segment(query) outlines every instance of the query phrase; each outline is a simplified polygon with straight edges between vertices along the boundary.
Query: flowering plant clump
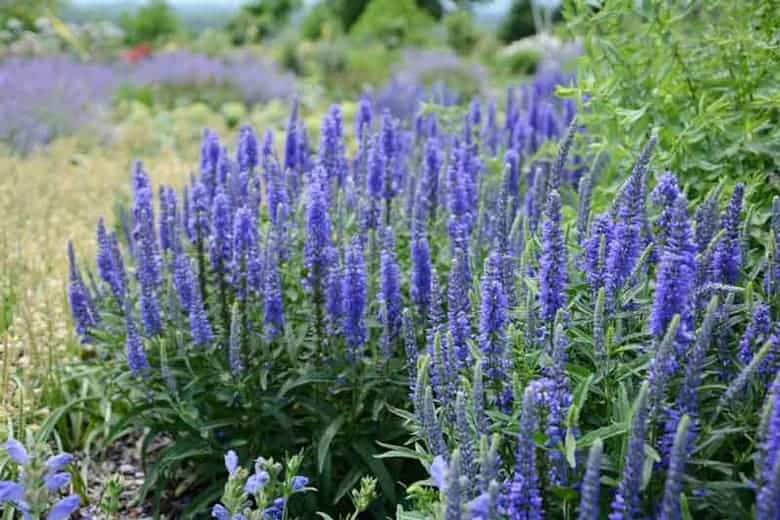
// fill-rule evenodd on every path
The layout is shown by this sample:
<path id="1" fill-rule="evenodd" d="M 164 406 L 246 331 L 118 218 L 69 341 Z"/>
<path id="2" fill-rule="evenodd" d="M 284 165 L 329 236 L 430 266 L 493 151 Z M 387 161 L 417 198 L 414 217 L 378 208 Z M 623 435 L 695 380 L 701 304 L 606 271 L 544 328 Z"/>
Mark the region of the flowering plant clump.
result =
<path id="1" fill-rule="evenodd" d="M 777 249 L 780 218 L 780 198 L 774 201 L 770 229 L 752 231 L 743 216 L 746 186 L 736 182 L 724 204 L 720 186 L 697 204 L 690 202 L 673 172 L 658 172 L 653 190 L 651 160 L 656 138 L 651 136 L 605 211 L 590 218 L 596 170 L 581 176 L 577 194 L 561 180 L 576 127 L 573 123 L 558 145 L 558 155 L 549 171 L 530 169 L 524 204 L 503 184 L 494 206 L 498 228 L 486 256 L 478 294 L 475 283 L 465 282 L 457 255 L 463 236 L 451 235 L 449 244 L 456 251 L 447 291 L 459 296 L 448 301 L 445 315 L 438 300 L 423 322 L 427 330 L 427 353 L 420 354 L 413 337 L 407 350 L 413 413 L 403 412 L 416 438 L 384 455 L 418 458 L 429 470 L 430 478 L 409 487 L 415 509 L 433 518 L 514 519 L 566 518 L 597 519 L 721 517 L 725 507 L 737 517 L 777 518 L 780 493 L 777 420 L 780 347 Z M 473 293 L 474 312 L 452 313 L 468 305 Z M 506 208 L 519 207 L 513 219 L 506 219 Z M 508 160 L 503 179 L 511 178 L 512 164 Z M 510 275 L 501 274 L 506 261 Z M 458 218 L 455 205 L 450 218 Z"/>
<path id="2" fill-rule="evenodd" d="M 212 507 L 211 516 L 219 520 L 280 520 L 288 517 L 288 503 L 292 495 L 316 490 L 308 486 L 310 479 L 297 473 L 303 460 L 300 455 L 289 458 L 284 465 L 271 459 L 258 458 L 255 462 L 253 474 L 239 466 L 238 455 L 232 450 L 225 453 L 225 464 L 228 474 L 228 479 L 220 502 Z"/>
<path id="3" fill-rule="evenodd" d="M 61 497 L 61 492 L 70 488 L 71 472 L 65 471 L 74 458 L 69 453 L 62 453 L 45 458 L 42 457 L 43 449 L 37 450 L 31 453 L 16 439 L 10 439 L 5 444 L 5 450 L 9 459 L 17 465 L 18 478 L 14 481 L 10 480 L 0 481 L 0 503 L 5 508 L 14 509 L 22 513 L 23 517 L 30 520 L 67 520 L 79 507 L 81 499 L 76 493 Z"/>
<path id="4" fill-rule="evenodd" d="M 409 434 L 393 411 L 407 406 L 406 351 L 415 352 L 431 318 L 439 325 L 429 333 L 431 355 L 447 357 L 460 371 L 474 362 L 472 314 L 478 307 L 472 299 L 473 267 L 497 243 L 501 252 L 492 255 L 493 277 L 485 286 L 486 294 L 494 294 L 496 314 L 485 317 L 479 340 L 492 357 L 485 367 L 485 385 L 507 389 L 505 406 L 511 406 L 503 329 L 510 316 L 501 310 L 507 301 L 524 301 L 500 290 L 514 275 L 513 257 L 522 249 L 524 227 L 507 225 L 526 205 L 533 210 L 532 229 L 548 227 L 551 236 L 562 232 L 560 224 L 549 226 L 541 217 L 561 207 L 546 191 L 547 178 L 571 190 L 584 172 L 579 158 L 553 170 L 545 156 L 548 144 L 563 135 L 573 116 L 573 105 L 556 100 L 552 94 L 561 75 L 547 74 L 518 90 L 509 89 L 502 121 L 495 101 L 474 100 L 466 107 L 447 107 L 447 118 L 426 111 L 404 120 L 387 110 L 376 111 L 369 96 L 360 100 L 352 135 L 337 104 L 324 115 L 316 148 L 295 104 L 283 138 L 242 127 L 234 154 L 213 132 L 204 131 L 199 166 L 180 192 L 169 186 L 153 187 L 145 165 L 137 161 L 132 168 L 132 206 L 112 229 L 103 219 L 97 225 L 96 275 L 80 266 L 71 247 L 69 297 L 78 334 L 95 348 L 110 391 L 129 405 L 128 419 L 175 441 L 155 456 L 143 492 L 181 471 L 196 468 L 193 487 L 207 494 L 192 503 L 203 504 L 216 497 L 207 480 L 221 469 L 222 453 L 232 449 L 244 456 L 262 451 L 277 458 L 305 447 L 312 452 L 302 464 L 318 490 L 319 508 L 325 512 L 348 505 L 348 492 L 362 475 L 374 474 L 385 505 L 397 503 L 398 482 L 409 482 L 421 476 L 416 462 L 381 459 L 379 444 L 403 443 Z M 561 273 L 546 310 L 553 315 L 567 300 L 553 294 L 565 285 L 566 274 L 559 269 L 564 241 L 559 238 L 549 249 L 549 271 Z M 435 376 L 446 392 L 456 392 L 447 373 Z M 530 186 L 528 200 L 519 199 L 524 185 Z M 530 168 L 535 180 L 522 178 L 521 171 Z M 439 332 L 451 329 L 452 340 Z"/>

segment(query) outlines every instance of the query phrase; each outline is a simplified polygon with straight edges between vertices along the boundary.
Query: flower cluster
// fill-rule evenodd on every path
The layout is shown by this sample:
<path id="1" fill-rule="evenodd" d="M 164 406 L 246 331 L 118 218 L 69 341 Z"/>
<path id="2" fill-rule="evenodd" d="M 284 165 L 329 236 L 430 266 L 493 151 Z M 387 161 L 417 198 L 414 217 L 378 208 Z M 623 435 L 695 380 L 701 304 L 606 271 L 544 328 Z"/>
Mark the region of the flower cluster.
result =
<path id="1" fill-rule="evenodd" d="M 231 450 L 225 454 L 225 466 L 229 475 L 220 502 L 212 507 L 211 516 L 218 520 L 281 520 L 287 517 L 287 510 L 290 496 L 315 490 L 309 486 L 309 477 L 297 474 L 303 459 L 300 455 L 292 456 L 284 464 L 260 457 L 256 459 L 253 473 L 239 466 L 238 454 Z"/>
<path id="2" fill-rule="evenodd" d="M 37 450 L 31 454 L 17 439 L 10 439 L 4 445 L 9 459 L 18 466 L 18 481 L 0 481 L 0 504 L 12 507 L 23 514 L 24 518 L 43 518 L 44 514 L 47 520 L 66 520 L 79 508 L 81 500 L 78 494 L 70 494 L 60 499 L 62 491 L 70 488 L 71 473 L 65 469 L 74 461 L 72 455 L 64 452 L 44 459 L 39 455 L 43 450 Z"/>

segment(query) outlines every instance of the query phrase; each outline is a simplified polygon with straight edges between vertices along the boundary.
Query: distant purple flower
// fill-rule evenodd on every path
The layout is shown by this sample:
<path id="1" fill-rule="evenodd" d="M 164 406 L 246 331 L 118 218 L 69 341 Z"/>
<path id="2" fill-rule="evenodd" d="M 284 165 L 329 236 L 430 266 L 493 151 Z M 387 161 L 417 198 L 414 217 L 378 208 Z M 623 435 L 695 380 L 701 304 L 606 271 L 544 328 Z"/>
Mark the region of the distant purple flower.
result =
<path id="1" fill-rule="evenodd" d="M 208 129 L 204 129 L 202 137 L 200 156 L 200 181 L 206 189 L 209 199 L 213 198 L 216 191 L 217 179 L 217 165 L 221 151 L 221 146 L 217 134 Z"/>
<path id="2" fill-rule="evenodd" d="M 308 187 L 306 214 L 306 237 L 304 247 L 304 265 L 308 272 L 308 281 L 311 286 L 319 285 L 324 283 L 329 259 L 328 254 L 331 242 L 331 224 L 328 212 L 326 195 L 323 191 L 323 172 L 321 168 L 314 171 Z"/>
<path id="3" fill-rule="evenodd" d="M 173 282 L 177 295 L 179 304 L 184 312 L 188 314 L 192 305 L 192 295 L 194 290 L 200 291 L 200 287 L 194 284 L 190 259 L 183 252 L 179 252 L 174 259 L 173 266 Z"/>
<path id="4" fill-rule="evenodd" d="M 125 342 L 127 361 L 132 375 L 137 375 L 148 370 L 150 366 L 148 362 L 142 340 L 133 321 L 128 309 L 125 313 L 126 329 L 126 338 Z"/>
<path id="5" fill-rule="evenodd" d="M 583 244 L 586 238 L 587 231 L 591 213 L 591 203 L 593 186 L 592 183 L 592 178 L 590 174 L 585 174 L 580 177 L 578 187 L 578 197 L 577 218 L 575 226 L 575 239 L 578 244 Z"/>
<path id="6" fill-rule="evenodd" d="M 431 302 L 431 273 L 432 267 L 430 250 L 427 238 L 424 233 L 418 232 L 413 237 L 411 246 L 412 270 L 410 284 L 410 298 L 417 308 L 419 317 L 423 318 L 427 315 L 429 306 Z"/>
<path id="7" fill-rule="evenodd" d="M 469 362 L 470 356 L 467 341 L 472 336 L 471 315 L 471 306 L 469 293 L 471 288 L 471 276 L 468 264 L 468 256 L 462 248 L 457 248 L 454 252 L 449 276 L 447 294 L 447 318 L 449 327 L 451 342 L 448 346 L 455 358 L 458 367 L 466 366 Z"/>
<path id="8" fill-rule="evenodd" d="M 214 199 L 211 215 L 211 231 L 210 254 L 212 267 L 218 273 L 225 274 L 232 259 L 233 235 L 233 213 L 229 197 L 222 189 L 218 190 Z"/>
<path id="9" fill-rule="evenodd" d="M 542 499 L 539 478 L 536 467 L 536 449 L 534 439 L 538 423 L 538 417 L 536 397 L 541 391 L 538 382 L 534 382 L 528 384 L 524 392 L 519 428 L 516 457 L 516 465 L 511 480 L 507 483 L 506 492 L 506 508 L 508 517 L 514 519 L 539 520 L 543 518 Z"/>
<path id="10" fill-rule="evenodd" d="M 337 336 L 341 334 L 344 321 L 344 272 L 340 253 L 338 249 L 333 247 L 330 252 L 330 257 L 325 290 L 325 303 L 326 319 L 329 335 Z"/>
<path id="11" fill-rule="evenodd" d="M 681 418 L 677 428 L 666 478 L 664 493 L 661 505 L 661 511 L 657 518 L 660 520 L 679 520 L 681 517 L 680 504 L 680 495 L 682 491 L 683 480 L 685 465 L 688 457 L 689 435 L 688 437 L 690 421 L 687 415 Z"/>
<path id="12" fill-rule="evenodd" d="M 531 164 L 531 169 L 526 183 L 525 210 L 530 229 L 535 232 L 544 210 L 547 196 L 547 192 L 549 173 L 549 165 L 542 163 Z"/>
<path id="13" fill-rule="evenodd" d="M 431 220 L 435 218 L 439 195 L 439 177 L 442 164 L 440 145 L 437 140 L 430 138 L 424 143 L 423 158 L 423 167 L 421 183 L 421 200 L 423 200 L 428 210 L 428 216 Z"/>
<path id="14" fill-rule="evenodd" d="M 507 342 L 505 328 L 508 320 L 507 301 L 500 275 L 500 258 L 497 251 L 492 251 L 486 260 L 484 272 L 480 285 L 480 297 L 481 305 L 480 310 L 478 343 L 482 356 L 482 372 L 493 389 L 500 391 L 509 376 L 509 357 L 505 351 L 507 347 Z"/>
<path id="15" fill-rule="evenodd" d="M 229 264 L 232 268 L 232 283 L 239 291 L 239 298 L 246 298 L 246 291 L 257 284 L 262 285 L 262 278 L 256 281 L 255 276 L 260 274 L 256 272 L 257 267 L 253 262 L 259 262 L 257 230 L 249 208 L 243 207 L 238 209 L 235 214 L 230 235 L 233 241 L 231 248 L 232 258 Z"/>
<path id="16" fill-rule="evenodd" d="M 377 298 L 381 305 L 380 318 L 383 328 L 381 343 L 383 352 L 386 357 L 390 357 L 401 332 L 401 298 L 400 271 L 395 250 L 395 241 L 392 230 L 389 226 L 385 231 L 384 242 L 380 257 L 379 291 Z"/>
<path id="17" fill-rule="evenodd" d="M 239 306 L 236 301 L 233 305 L 231 313 L 230 327 L 228 343 L 228 360 L 231 373 L 234 377 L 238 377 L 244 370 L 244 366 L 242 358 L 242 337 L 244 329 L 243 317 L 240 311 Z"/>
<path id="18" fill-rule="evenodd" d="M 432 392 L 430 386 L 424 390 L 424 397 L 422 397 L 422 409 L 420 412 L 419 422 L 429 450 L 434 456 L 434 462 L 438 456 L 446 459 L 448 452 L 446 445 L 443 438 L 441 427 L 436 416 Z M 432 466 L 432 477 L 436 478 Z M 417 388 L 419 393 L 423 389 Z"/>
<path id="19" fill-rule="evenodd" d="M 240 170 L 245 171 L 252 171 L 258 166 L 258 144 L 256 136 L 252 127 L 248 125 L 243 125 L 239 132 L 239 139 L 237 149 L 237 162 Z"/>
<path id="20" fill-rule="evenodd" d="M 370 130 L 372 121 L 372 107 L 369 97 L 364 95 L 359 100 L 355 118 L 355 135 L 358 141 L 361 142 L 366 131 Z"/>
<path id="21" fill-rule="evenodd" d="M 359 350 L 367 340 L 367 331 L 364 316 L 367 299 L 367 284 L 365 263 L 359 237 L 354 237 L 346 250 L 345 258 L 344 289 L 345 308 L 344 329 L 345 342 L 347 346 L 349 355 L 353 358 L 357 357 Z"/>
<path id="22" fill-rule="evenodd" d="M 444 492 L 444 517 L 448 520 L 461 520 L 462 516 L 464 490 L 461 485 L 461 480 L 462 472 L 459 449 L 456 449 L 452 454 L 448 463 L 448 469 L 445 475 L 446 486 Z"/>
<path id="23" fill-rule="evenodd" d="M 272 339 L 280 335 L 283 331 L 285 322 L 281 275 L 279 271 L 279 260 L 277 252 L 270 246 L 266 248 L 267 258 L 265 269 L 264 304 L 264 323 L 266 327 L 266 335 L 268 339 Z"/>
<path id="24" fill-rule="evenodd" d="M 596 439 L 598 440 L 590 447 L 586 468 L 581 487 L 581 496 L 578 516 L 578 520 L 598 520 L 599 516 L 600 473 L 603 449 L 603 445 L 600 439 Z"/>
<path id="25" fill-rule="evenodd" d="M 609 520 L 629 520 L 641 516 L 640 499 L 640 490 L 642 470 L 645 457 L 644 448 L 648 414 L 647 389 L 646 385 L 640 392 L 636 402 L 629 432 L 629 439 L 622 472 L 616 493 L 611 505 L 612 509 L 609 515 Z"/>
<path id="26" fill-rule="evenodd" d="M 153 201 L 152 193 L 148 177 L 140 161 L 136 161 L 133 168 L 134 197 L 133 210 L 134 223 L 133 236 L 137 251 L 138 263 L 136 271 L 136 275 L 140 288 L 141 321 L 147 334 L 152 335 L 157 334 L 162 329 L 158 298 L 159 287 L 162 283 L 162 278 L 159 252 L 154 225 Z"/>
<path id="27" fill-rule="evenodd" d="M 455 437 L 457 441 L 460 457 L 460 467 L 461 473 L 469 479 L 469 483 L 461 490 L 464 495 L 471 495 L 471 489 L 476 485 L 475 479 L 477 475 L 477 458 L 475 450 L 475 440 L 477 439 L 472 428 L 467 407 L 466 397 L 463 391 L 459 391 L 456 395 L 455 410 Z"/>
<path id="28" fill-rule="evenodd" d="M 739 342 L 737 355 L 739 360 L 742 364 L 747 365 L 753 357 L 754 351 L 754 345 L 761 346 L 763 342 L 767 340 L 772 326 L 769 306 L 760 302 L 754 307 L 751 319 L 744 332 Z"/>
<path id="29" fill-rule="evenodd" d="M 718 203 L 716 194 L 711 194 L 696 208 L 695 215 L 695 236 L 698 252 L 703 253 L 706 249 L 717 232 L 719 227 L 718 216 Z"/>
<path id="30" fill-rule="evenodd" d="M 591 227 L 590 235 L 584 244 L 583 261 L 583 270 L 585 271 L 586 279 L 594 295 L 600 287 L 603 287 L 606 279 L 606 251 L 612 239 L 613 231 L 613 223 L 610 217 L 607 213 L 603 213 L 594 217 Z"/>
<path id="31" fill-rule="evenodd" d="M 572 401 L 566 371 L 569 343 L 567 333 L 562 323 L 557 323 L 548 351 L 550 361 L 543 371 L 547 379 L 545 401 L 547 408 L 547 424 L 545 430 L 547 440 L 546 444 L 548 448 L 547 455 L 549 459 L 548 468 L 548 481 L 555 485 L 561 485 L 565 483 L 566 467 L 563 455 L 560 448 L 564 441 L 564 425 Z"/>
<path id="32" fill-rule="evenodd" d="M 402 317 L 402 327 L 405 355 L 405 365 L 409 375 L 409 383 L 410 397 L 414 402 L 416 398 L 417 366 L 419 356 L 416 333 L 409 309 L 404 310 Z"/>
<path id="33" fill-rule="evenodd" d="M 294 178 L 297 180 L 297 174 L 301 166 L 298 154 L 298 134 L 299 130 L 298 123 L 298 113 L 299 103 L 297 99 L 294 99 L 286 127 L 284 149 L 284 170 L 291 172 L 292 175 L 296 175 Z M 297 184 L 292 188 L 297 188 Z"/>
<path id="34" fill-rule="evenodd" d="M 212 330 L 208 317 L 205 311 L 201 293 L 199 287 L 193 287 L 191 294 L 191 305 L 189 311 L 189 318 L 190 330 L 194 343 L 199 346 L 206 346 L 212 341 L 214 336 Z"/>
<path id="35" fill-rule="evenodd" d="M 513 149 L 508 149 L 504 156 L 504 163 L 508 169 L 506 177 L 506 189 L 508 197 L 512 203 L 512 207 L 516 208 L 519 200 L 520 186 L 520 159 L 517 152 Z"/>
<path id="36" fill-rule="evenodd" d="M 446 459 L 440 455 L 434 457 L 429 469 L 429 472 L 433 485 L 443 492 L 446 488 L 446 476 L 448 469 L 448 465 Z"/>
<path id="37" fill-rule="evenodd" d="M 106 231 L 103 219 L 99 218 L 97 228 L 97 252 L 96 261 L 99 277 L 108 284 L 116 300 L 121 304 L 124 297 L 124 270 L 123 265 L 117 265 L 121 260 L 121 254 L 115 244 L 115 236 L 113 239 Z"/>
<path id="38" fill-rule="evenodd" d="M 564 174 L 566 165 L 571 147 L 573 143 L 577 128 L 576 124 L 576 120 L 572 120 L 569 125 L 563 139 L 559 142 L 556 158 L 552 168 L 550 178 L 548 182 L 550 190 L 560 191 L 561 181 Z"/>
<path id="39" fill-rule="evenodd" d="M 665 244 L 667 236 L 670 234 L 675 218 L 675 204 L 678 198 L 681 194 L 676 176 L 672 172 L 666 171 L 659 180 L 657 185 L 651 193 L 651 199 L 655 205 L 661 207 L 661 212 L 656 222 L 659 229 L 658 240 L 660 244 Z"/>
<path id="40" fill-rule="evenodd" d="M 178 246 L 178 230 L 177 226 L 178 216 L 176 193 L 172 187 L 165 186 L 161 186 L 159 193 L 160 207 L 159 228 L 160 246 L 163 251 L 175 250 Z"/>
<path id="41" fill-rule="evenodd" d="M 675 314 L 680 314 L 680 324 L 677 342 L 678 354 L 682 356 L 693 332 L 693 294 L 695 271 L 695 260 L 696 248 L 690 223 L 687 213 L 687 200 L 680 194 L 670 212 L 670 225 L 656 276 L 655 290 L 649 325 L 651 334 L 658 340 L 662 338 Z"/>
<path id="42" fill-rule="evenodd" d="M 231 190 L 230 182 L 246 171 L 244 170 L 237 170 L 234 168 L 228 152 L 227 147 L 221 145 L 216 164 L 216 181 L 215 179 L 216 190 L 220 188 L 229 191 Z"/>
<path id="43" fill-rule="evenodd" d="M 488 104 L 486 117 L 482 129 L 482 140 L 485 146 L 491 155 L 495 156 L 498 150 L 499 140 L 499 132 L 496 117 L 496 105 L 494 100 L 491 100 Z"/>
<path id="44" fill-rule="evenodd" d="M 741 183 L 736 183 L 727 208 L 721 218 L 721 226 L 725 233 L 718 243 L 713 254 L 712 276 L 714 282 L 733 285 L 737 282 L 742 264 L 742 252 L 739 229 L 741 221 L 741 213 L 745 186 Z"/>
<path id="45" fill-rule="evenodd" d="M 68 248 L 69 270 L 68 295 L 72 317 L 76 327 L 76 331 L 83 341 L 86 339 L 89 329 L 97 325 L 98 319 L 93 310 L 89 293 L 76 264 L 75 255 L 72 242 L 68 241 Z"/>
<path id="46" fill-rule="evenodd" d="M 558 310 L 563 308 L 566 303 L 567 264 L 567 254 L 561 227 L 561 206 L 560 197 L 557 191 L 552 191 L 548 196 L 542 235 L 542 250 L 540 262 L 539 279 L 541 314 L 542 319 L 549 321 L 554 320 Z"/>
<path id="47" fill-rule="evenodd" d="M 643 227 L 643 218 L 645 214 L 644 181 L 653 149 L 658 139 L 654 135 L 648 141 L 636 161 L 631 174 L 617 202 L 618 211 L 612 237 L 608 246 L 605 279 L 605 284 L 608 307 L 612 309 L 612 303 L 618 292 L 627 280 L 639 259 L 641 244 L 641 235 Z"/>
<path id="48" fill-rule="evenodd" d="M 320 135 L 319 162 L 325 173 L 325 177 L 328 181 L 335 179 L 340 187 L 342 186 L 345 178 L 347 168 L 343 138 L 343 128 L 342 115 L 340 107 L 334 104 L 330 108 L 327 114 L 323 119 Z"/>
<path id="49" fill-rule="evenodd" d="M 759 487 L 756 497 L 757 513 L 756 518 L 762 520 L 770 520 L 776 518 L 778 511 L 778 499 L 780 495 L 780 378 L 776 377 L 771 386 L 765 402 L 765 417 L 763 427 L 759 434 L 759 451 L 757 461 L 758 472 L 757 477 Z"/>
<path id="50" fill-rule="evenodd" d="M 209 216 L 211 205 L 207 190 L 204 184 L 200 182 L 195 182 L 192 187 L 191 198 L 191 209 L 188 226 L 194 242 L 196 243 L 200 242 L 204 244 L 209 234 Z"/>

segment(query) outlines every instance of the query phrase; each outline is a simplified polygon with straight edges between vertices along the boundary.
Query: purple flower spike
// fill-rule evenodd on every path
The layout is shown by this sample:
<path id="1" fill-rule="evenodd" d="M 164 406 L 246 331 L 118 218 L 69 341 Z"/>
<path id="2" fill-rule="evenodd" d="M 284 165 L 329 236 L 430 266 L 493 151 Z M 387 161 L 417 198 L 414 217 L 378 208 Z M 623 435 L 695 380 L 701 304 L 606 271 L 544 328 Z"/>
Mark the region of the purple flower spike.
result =
<path id="1" fill-rule="evenodd" d="M 540 260 L 539 281 L 541 309 L 541 317 L 545 320 L 550 321 L 554 320 L 558 310 L 563 308 L 566 303 L 567 263 L 567 254 L 561 227 L 561 206 L 560 197 L 557 191 L 551 191 L 548 196 L 542 235 L 542 255 Z"/>

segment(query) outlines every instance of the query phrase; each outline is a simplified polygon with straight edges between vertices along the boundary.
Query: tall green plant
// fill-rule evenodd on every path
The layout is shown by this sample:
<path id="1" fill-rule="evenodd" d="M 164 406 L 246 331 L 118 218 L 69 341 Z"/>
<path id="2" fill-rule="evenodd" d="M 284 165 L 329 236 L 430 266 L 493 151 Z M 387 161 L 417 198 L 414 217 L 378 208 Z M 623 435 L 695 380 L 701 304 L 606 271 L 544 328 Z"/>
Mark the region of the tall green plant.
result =
<path id="1" fill-rule="evenodd" d="M 780 133 L 778 105 L 780 97 L 780 4 L 775 0 L 749 3 L 719 0 L 672 2 L 661 0 L 623 0 L 613 1 L 573 0 L 564 7 L 573 33 L 582 38 L 584 53 L 579 66 L 579 85 L 567 93 L 583 100 L 587 108 L 580 118 L 593 136 L 593 146 L 624 158 L 653 127 L 658 127 L 658 159 L 692 184 L 697 196 L 723 177 L 738 179 L 758 177 L 769 181 L 772 193 L 780 190 L 775 174 L 780 166 Z"/>

